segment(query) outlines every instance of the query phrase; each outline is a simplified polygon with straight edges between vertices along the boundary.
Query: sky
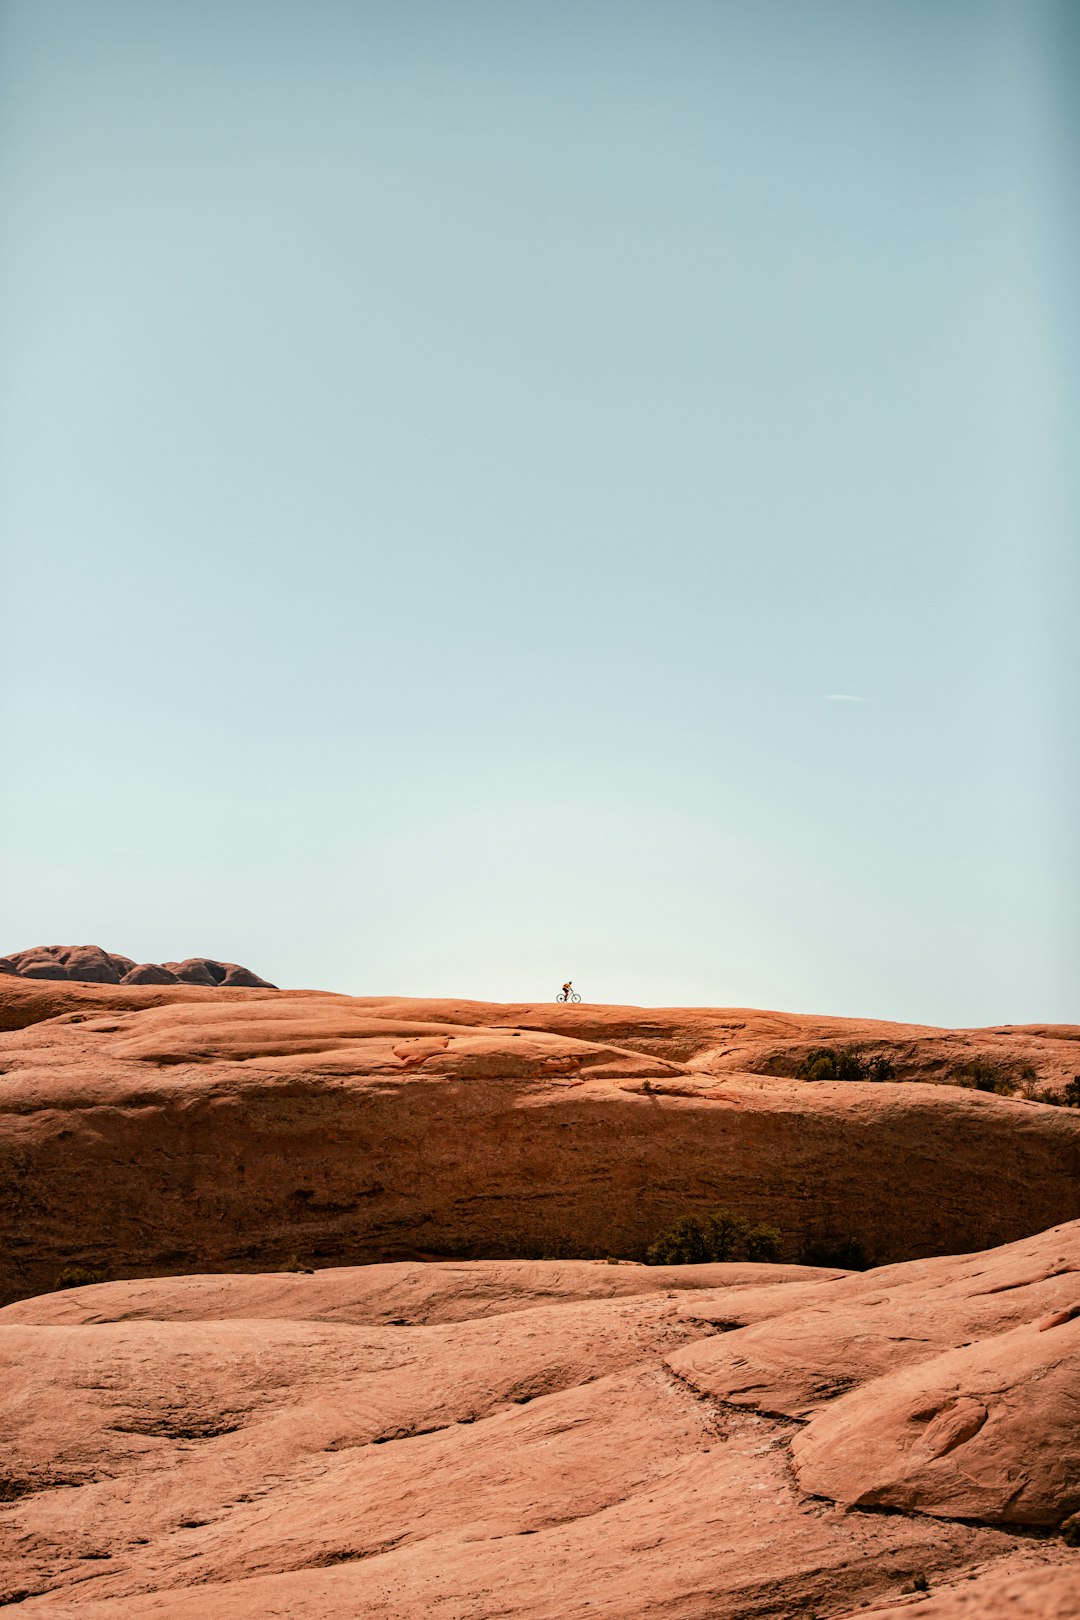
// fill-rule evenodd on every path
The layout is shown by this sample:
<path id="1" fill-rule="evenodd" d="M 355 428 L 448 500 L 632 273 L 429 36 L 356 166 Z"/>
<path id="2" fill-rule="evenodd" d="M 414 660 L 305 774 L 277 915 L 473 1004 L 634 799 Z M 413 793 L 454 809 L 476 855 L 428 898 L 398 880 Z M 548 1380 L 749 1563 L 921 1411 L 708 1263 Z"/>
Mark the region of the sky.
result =
<path id="1" fill-rule="evenodd" d="M 767 1007 L 956 1025 L 1080 1020 L 1076 417 L 1077 12 L 1061 0 L 5 0 L 0 28 L 0 950 L 93 942 L 144 961 L 216 955 L 295 988 L 546 1001 L 570 975 L 586 1001 Z"/>

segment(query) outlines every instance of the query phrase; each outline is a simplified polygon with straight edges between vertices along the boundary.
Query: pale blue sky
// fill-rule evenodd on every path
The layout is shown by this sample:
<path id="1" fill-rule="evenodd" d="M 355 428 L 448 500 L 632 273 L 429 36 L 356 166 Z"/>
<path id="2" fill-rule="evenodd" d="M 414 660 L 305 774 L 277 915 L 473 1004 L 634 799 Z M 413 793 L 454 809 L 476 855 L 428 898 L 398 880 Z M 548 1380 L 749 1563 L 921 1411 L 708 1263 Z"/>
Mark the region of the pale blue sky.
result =
<path id="1" fill-rule="evenodd" d="M 0 7 L 0 517 L 3 527 L 2 952 L 38 943 L 99 943 L 145 960 L 205 953 L 242 961 L 281 983 L 352 991 L 545 999 L 569 973 L 589 1000 L 757 1005 L 955 1023 L 1080 1019 L 1076 847 L 1075 493 L 1065 475 L 1075 436 L 1075 129 L 1066 122 L 1078 31 L 1066 0 L 745 0 L 429 0 L 10 0 Z"/>

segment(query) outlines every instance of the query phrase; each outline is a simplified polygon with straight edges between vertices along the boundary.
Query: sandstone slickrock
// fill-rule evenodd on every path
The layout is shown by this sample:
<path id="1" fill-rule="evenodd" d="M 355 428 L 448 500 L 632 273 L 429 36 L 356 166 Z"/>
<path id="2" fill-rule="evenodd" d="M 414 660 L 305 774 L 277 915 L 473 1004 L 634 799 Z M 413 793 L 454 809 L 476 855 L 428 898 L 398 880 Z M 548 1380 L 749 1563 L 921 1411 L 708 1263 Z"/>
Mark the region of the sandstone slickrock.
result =
<path id="1" fill-rule="evenodd" d="M 965 1582 L 933 1593 L 909 1610 L 910 1599 L 879 1608 L 859 1610 L 859 1620 L 896 1620 L 901 1613 L 908 1615 L 908 1620 L 1074 1620 L 1078 1612 L 1080 1571 L 1073 1564 L 1042 1569 L 1026 1566 L 1019 1570 L 1006 1567 L 981 1576 L 969 1576 Z"/>
<path id="2" fill-rule="evenodd" d="M 292 1320 L 298 1318 L 371 1325 L 437 1325 L 486 1318 L 534 1305 L 688 1292 L 699 1293 L 722 1286 L 727 1300 L 734 1290 L 753 1287 L 756 1295 L 782 1284 L 789 1294 L 794 1283 L 814 1289 L 817 1283 L 851 1275 L 838 1270 L 779 1264 L 709 1264 L 675 1267 L 645 1267 L 632 1263 L 500 1261 L 446 1262 L 407 1262 L 278 1274 L 236 1274 L 133 1280 L 103 1287 L 64 1289 L 14 1303 L 5 1310 L 3 1323 L 25 1322 L 41 1326 L 78 1326 L 107 1321 L 157 1321 Z M 702 1330 L 696 1324 L 682 1331 L 695 1338 Z M 708 1305 L 696 1314 L 708 1320 Z"/>
<path id="3" fill-rule="evenodd" d="M 1072 1228 L 1049 1230 L 1030 1239 L 991 1251 L 878 1268 L 863 1275 L 849 1275 L 830 1293 L 827 1311 L 815 1284 L 784 1290 L 785 1330 L 782 1340 L 773 1332 L 774 1289 L 766 1285 L 742 1297 L 735 1312 L 725 1296 L 714 1303 L 707 1295 L 679 1307 L 720 1327 L 740 1326 L 745 1332 L 703 1340 L 678 1357 L 678 1371 L 704 1393 L 732 1404 L 808 1418 L 824 1403 L 870 1379 L 931 1361 L 957 1345 L 968 1345 L 1052 1320 L 1080 1299 L 1080 1253 Z M 836 1313 L 848 1313 L 858 1332 L 841 1333 Z M 843 1402 L 832 1406 L 834 1415 L 847 1410 Z"/>
<path id="4" fill-rule="evenodd" d="M 781 1229 L 789 1261 L 807 1238 L 856 1237 L 878 1262 L 999 1245 L 1080 1215 L 1080 1111 L 915 1080 L 890 1083 L 807 1083 L 761 1067 L 820 1041 L 900 1042 L 898 1027 L 747 1012 L 443 1003 L 189 985 L 68 984 L 0 978 L 0 1101 L 0 1300 L 43 1290 L 70 1264 L 108 1271 L 112 1277 L 207 1269 L 258 1270 L 298 1261 L 342 1264 L 418 1256 L 640 1256 L 658 1229 L 680 1214 L 724 1204 Z M 1060 1076 L 1077 1057 L 1076 1030 L 903 1033 L 903 1040 L 957 1056 L 1007 1047 L 1013 1063 Z"/>
<path id="5" fill-rule="evenodd" d="M 283 1276 L 204 1276 L 121 1281 L 22 1301 L 0 1312 L 0 1425 L 5 1503 L 0 1508 L 0 1598 L 34 1617 L 349 1620 L 585 1619 L 774 1620 L 909 1612 L 951 1620 L 1075 1620 L 1080 1613 L 1080 1555 L 1053 1532 L 1074 1498 L 1067 1468 L 1037 1462 L 1061 1454 L 1068 1411 L 1045 1382 L 1030 1384 L 1019 1429 L 996 1452 L 995 1479 L 1013 1465 L 1042 1492 L 1038 1534 L 1025 1499 L 948 1497 L 933 1474 L 906 1473 L 906 1502 L 889 1514 L 853 1505 L 847 1474 L 829 1475 L 830 1442 L 840 1418 L 860 1438 L 859 1468 L 895 1463 L 896 1380 L 917 1375 L 930 1401 L 986 1401 L 998 1367 L 1018 1390 L 1017 1334 L 1055 1342 L 1075 1384 L 1080 1351 L 1063 1298 L 1080 1303 L 1080 1221 L 992 1253 L 901 1265 L 863 1276 L 749 1265 L 666 1268 L 575 1262 L 408 1263 Z M 753 1335 L 755 1358 L 776 1366 L 811 1311 L 819 1316 L 818 1359 L 830 1339 L 839 1362 L 870 1311 L 880 1310 L 874 1333 L 902 1341 L 886 1310 L 930 1294 L 923 1358 L 897 1370 L 870 1365 L 839 1395 L 817 1391 L 809 1421 L 734 1404 L 700 1386 L 694 1357 Z M 983 1478 L 987 1424 L 956 1426 L 944 1452 L 955 1477 Z M 918 1576 L 931 1588 L 924 1604 L 913 1589 Z"/>
<path id="6" fill-rule="evenodd" d="M 26 978 L 106 984 L 171 984 L 188 983 L 209 986 L 275 988 L 249 970 L 235 963 L 225 963 L 207 958 L 191 958 L 181 962 L 136 964 L 130 958 L 107 952 L 96 946 L 65 947 L 42 946 L 0 957 L 0 974 Z"/>
<path id="7" fill-rule="evenodd" d="M 847 1395 L 811 1422 L 795 1443 L 794 1458 L 800 1482 L 811 1492 L 856 1505 L 912 1509 L 945 1517 L 1052 1526 L 1080 1508 L 1080 1282 L 1074 1273 L 1072 1302 L 1055 1315 L 881 1378 L 874 1387 Z"/>

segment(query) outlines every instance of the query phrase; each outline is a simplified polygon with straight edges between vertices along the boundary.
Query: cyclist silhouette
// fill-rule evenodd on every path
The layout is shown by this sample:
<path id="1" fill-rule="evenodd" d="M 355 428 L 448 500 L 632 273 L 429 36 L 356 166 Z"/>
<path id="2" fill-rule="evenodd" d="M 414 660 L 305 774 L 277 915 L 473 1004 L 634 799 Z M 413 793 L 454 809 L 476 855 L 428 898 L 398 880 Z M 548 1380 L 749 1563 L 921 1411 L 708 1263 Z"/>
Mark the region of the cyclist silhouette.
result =
<path id="1" fill-rule="evenodd" d="M 562 992 L 556 997 L 557 1001 L 570 1003 L 571 1002 L 580 1002 L 580 995 L 573 990 L 572 981 L 566 981 L 562 987 Z"/>

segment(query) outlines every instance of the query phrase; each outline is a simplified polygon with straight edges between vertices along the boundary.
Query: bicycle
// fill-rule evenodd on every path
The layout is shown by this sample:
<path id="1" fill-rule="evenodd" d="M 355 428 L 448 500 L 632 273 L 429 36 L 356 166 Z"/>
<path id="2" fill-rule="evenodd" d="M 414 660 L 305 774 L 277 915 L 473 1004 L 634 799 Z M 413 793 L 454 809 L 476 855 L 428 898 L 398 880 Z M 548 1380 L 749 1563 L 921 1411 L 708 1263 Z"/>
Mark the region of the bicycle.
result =
<path id="1" fill-rule="evenodd" d="M 558 1003 L 580 1003 L 582 997 L 576 992 L 572 991 L 568 993 L 559 992 L 555 998 Z"/>

